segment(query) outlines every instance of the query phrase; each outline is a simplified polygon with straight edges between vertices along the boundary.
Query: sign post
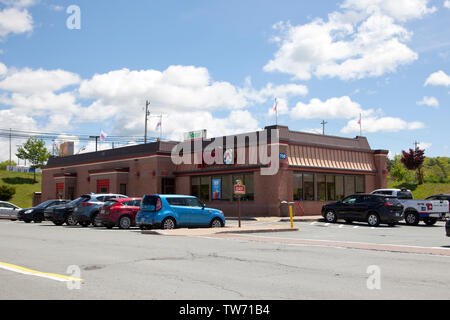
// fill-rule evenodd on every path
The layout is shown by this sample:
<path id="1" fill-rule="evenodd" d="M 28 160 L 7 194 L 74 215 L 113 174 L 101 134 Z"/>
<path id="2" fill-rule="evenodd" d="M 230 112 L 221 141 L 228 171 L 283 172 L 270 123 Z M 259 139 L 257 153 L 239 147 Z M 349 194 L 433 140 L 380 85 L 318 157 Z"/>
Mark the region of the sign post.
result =
<path id="1" fill-rule="evenodd" d="M 241 227 L 241 217 L 240 202 L 241 196 L 245 195 L 246 194 L 246 190 L 245 185 L 243 185 L 241 180 L 236 180 L 236 184 L 234 186 L 234 194 L 237 196 L 238 200 L 238 225 L 240 229 Z"/>

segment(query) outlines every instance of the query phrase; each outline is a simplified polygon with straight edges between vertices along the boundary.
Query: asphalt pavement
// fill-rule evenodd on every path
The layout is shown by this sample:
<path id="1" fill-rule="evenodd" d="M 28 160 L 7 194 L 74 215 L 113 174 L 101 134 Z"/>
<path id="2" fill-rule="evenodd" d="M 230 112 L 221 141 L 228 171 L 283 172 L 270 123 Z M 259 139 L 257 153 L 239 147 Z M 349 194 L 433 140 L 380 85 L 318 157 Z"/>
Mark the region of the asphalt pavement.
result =
<path id="1" fill-rule="evenodd" d="M 450 238 L 446 238 L 442 222 L 433 227 L 401 225 L 393 228 L 388 227 L 372 228 L 363 225 L 328 224 L 321 222 L 295 222 L 298 231 L 293 232 L 228 235 L 178 235 L 174 236 L 142 234 L 140 230 L 109 230 L 102 228 L 58 227 L 46 222 L 39 224 L 27 224 L 20 222 L 0 221 L 0 299 L 207 299 L 237 299 L 254 300 L 277 299 L 450 299 L 449 256 L 438 253 L 432 253 L 431 249 L 450 250 Z M 363 243 L 387 247 L 394 244 L 403 247 L 418 247 L 425 253 L 414 253 L 351 247 L 351 243 Z M 275 221 L 247 221 L 245 225 L 285 225 L 289 223 Z M 340 245 L 321 245 L 321 242 Z"/>

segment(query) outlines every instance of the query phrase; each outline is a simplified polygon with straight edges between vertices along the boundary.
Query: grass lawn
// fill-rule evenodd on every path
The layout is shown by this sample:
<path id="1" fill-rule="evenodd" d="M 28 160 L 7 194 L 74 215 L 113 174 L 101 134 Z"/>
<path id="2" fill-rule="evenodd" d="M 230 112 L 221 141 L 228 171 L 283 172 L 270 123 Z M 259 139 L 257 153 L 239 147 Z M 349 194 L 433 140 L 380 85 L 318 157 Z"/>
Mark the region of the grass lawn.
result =
<path id="1" fill-rule="evenodd" d="M 16 193 L 13 198 L 8 201 L 22 208 L 27 208 L 32 206 L 33 196 L 34 192 L 41 192 L 41 174 L 36 174 L 37 184 L 33 183 L 33 173 L 23 173 L 11 172 L 0 170 L 0 185 L 6 185 L 14 187 L 16 189 Z"/>
<path id="2" fill-rule="evenodd" d="M 450 183 L 426 183 L 422 185 L 413 184 L 405 183 L 391 182 L 391 180 L 388 184 L 388 188 L 399 188 L 404 187 L 412 191 L 413 195 L 415 199 L 424 199 L 432 195 L 443 194 L 450 194 Z"/>

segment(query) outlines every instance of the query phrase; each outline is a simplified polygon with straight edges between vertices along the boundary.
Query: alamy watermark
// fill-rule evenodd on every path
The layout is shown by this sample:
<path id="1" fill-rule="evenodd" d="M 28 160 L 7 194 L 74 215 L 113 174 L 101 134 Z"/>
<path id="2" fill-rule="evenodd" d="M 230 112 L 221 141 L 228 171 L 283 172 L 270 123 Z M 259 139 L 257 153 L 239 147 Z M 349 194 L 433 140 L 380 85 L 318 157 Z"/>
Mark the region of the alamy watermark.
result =
<path id="1" fill-rule="evenodd" d="M 69 290 L 80 290 L 81 288 L 81 269 L 79 266 L 75 265 L 71 265 L 67 267 L 66 273 L 74 280 L 70 280 L 66 282 L 67 288 Z"/>
<path id="2" fill-rule="evenodd" d="M 66 25 L 69 30 L 80 30 L 81 28 L 81 10 L 79 6 L 75 5 L 71 5 L 67 8 L 66 13 L 70 15 L 67 19 L 66 21 Z"/>
<path id="3" fill-rule="evenodd" d="M 230 165 L 234 164 L 243 165 L 261 165 L 261 175 L 277 175 L 280 166 L 279 139 L 279 129 L 270 129 L 270 135 L 268 130 L 242 135 L 215 138 L 210 144 L 203 148 L 203 140 L 186 141 L 177 145 L 172 149 L 171 156 L 172 162 L 176 165 L 187 164 L 224 165 L 222 164 Z M 236 157 L 234 155 L 236 149 Z"/>
<path id="4" fill-rule="evenodd" d="M 372 265 L 367 267 L 366 273 L 370 275 L 369 276 L 366 282 L 367 288 L 370 290 L 381 290 L 381 268 L 376 265 Z"/>

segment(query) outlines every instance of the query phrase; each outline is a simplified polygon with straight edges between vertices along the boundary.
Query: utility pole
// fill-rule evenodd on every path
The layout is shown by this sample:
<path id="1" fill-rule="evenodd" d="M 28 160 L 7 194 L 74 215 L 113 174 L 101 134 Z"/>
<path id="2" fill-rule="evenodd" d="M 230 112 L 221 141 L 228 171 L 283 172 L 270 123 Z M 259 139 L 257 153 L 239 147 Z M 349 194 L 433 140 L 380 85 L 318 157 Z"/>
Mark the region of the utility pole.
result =
<path id="1" fill-rule="evenodd" d="M 98 138 L 99 140 L 100 136 L 91 136 L 88 138 L 94 139 L 95 137 L 96 145 L 96 149 L 95 149 L 97 153 L 98 147 Z"/>
<path id="2" fill-rule="evenodd" d="M 148 109 L 150 105 L 150 103 L 147 99 L 146 103 L 145 118 L 145 138 L 144 140 L 146 145 L 147 143 L 147 129 L 148 117 L 150 114 L 149 110 Z"/>
<path id="3" fill-rule="evenodd" d="M 323 127 L 323 135 L 325 135 L 325 125 L 329 123 L 328 122 L 327 123 L 324 119 L 321 123 Z"/>
<path id="4" fill-rule="evenodd" d="M 10 167 L 12 165 L 11 152 L 12 134 L 11 129 L 10 127 L 9 142 L 9 163 Z"/>

